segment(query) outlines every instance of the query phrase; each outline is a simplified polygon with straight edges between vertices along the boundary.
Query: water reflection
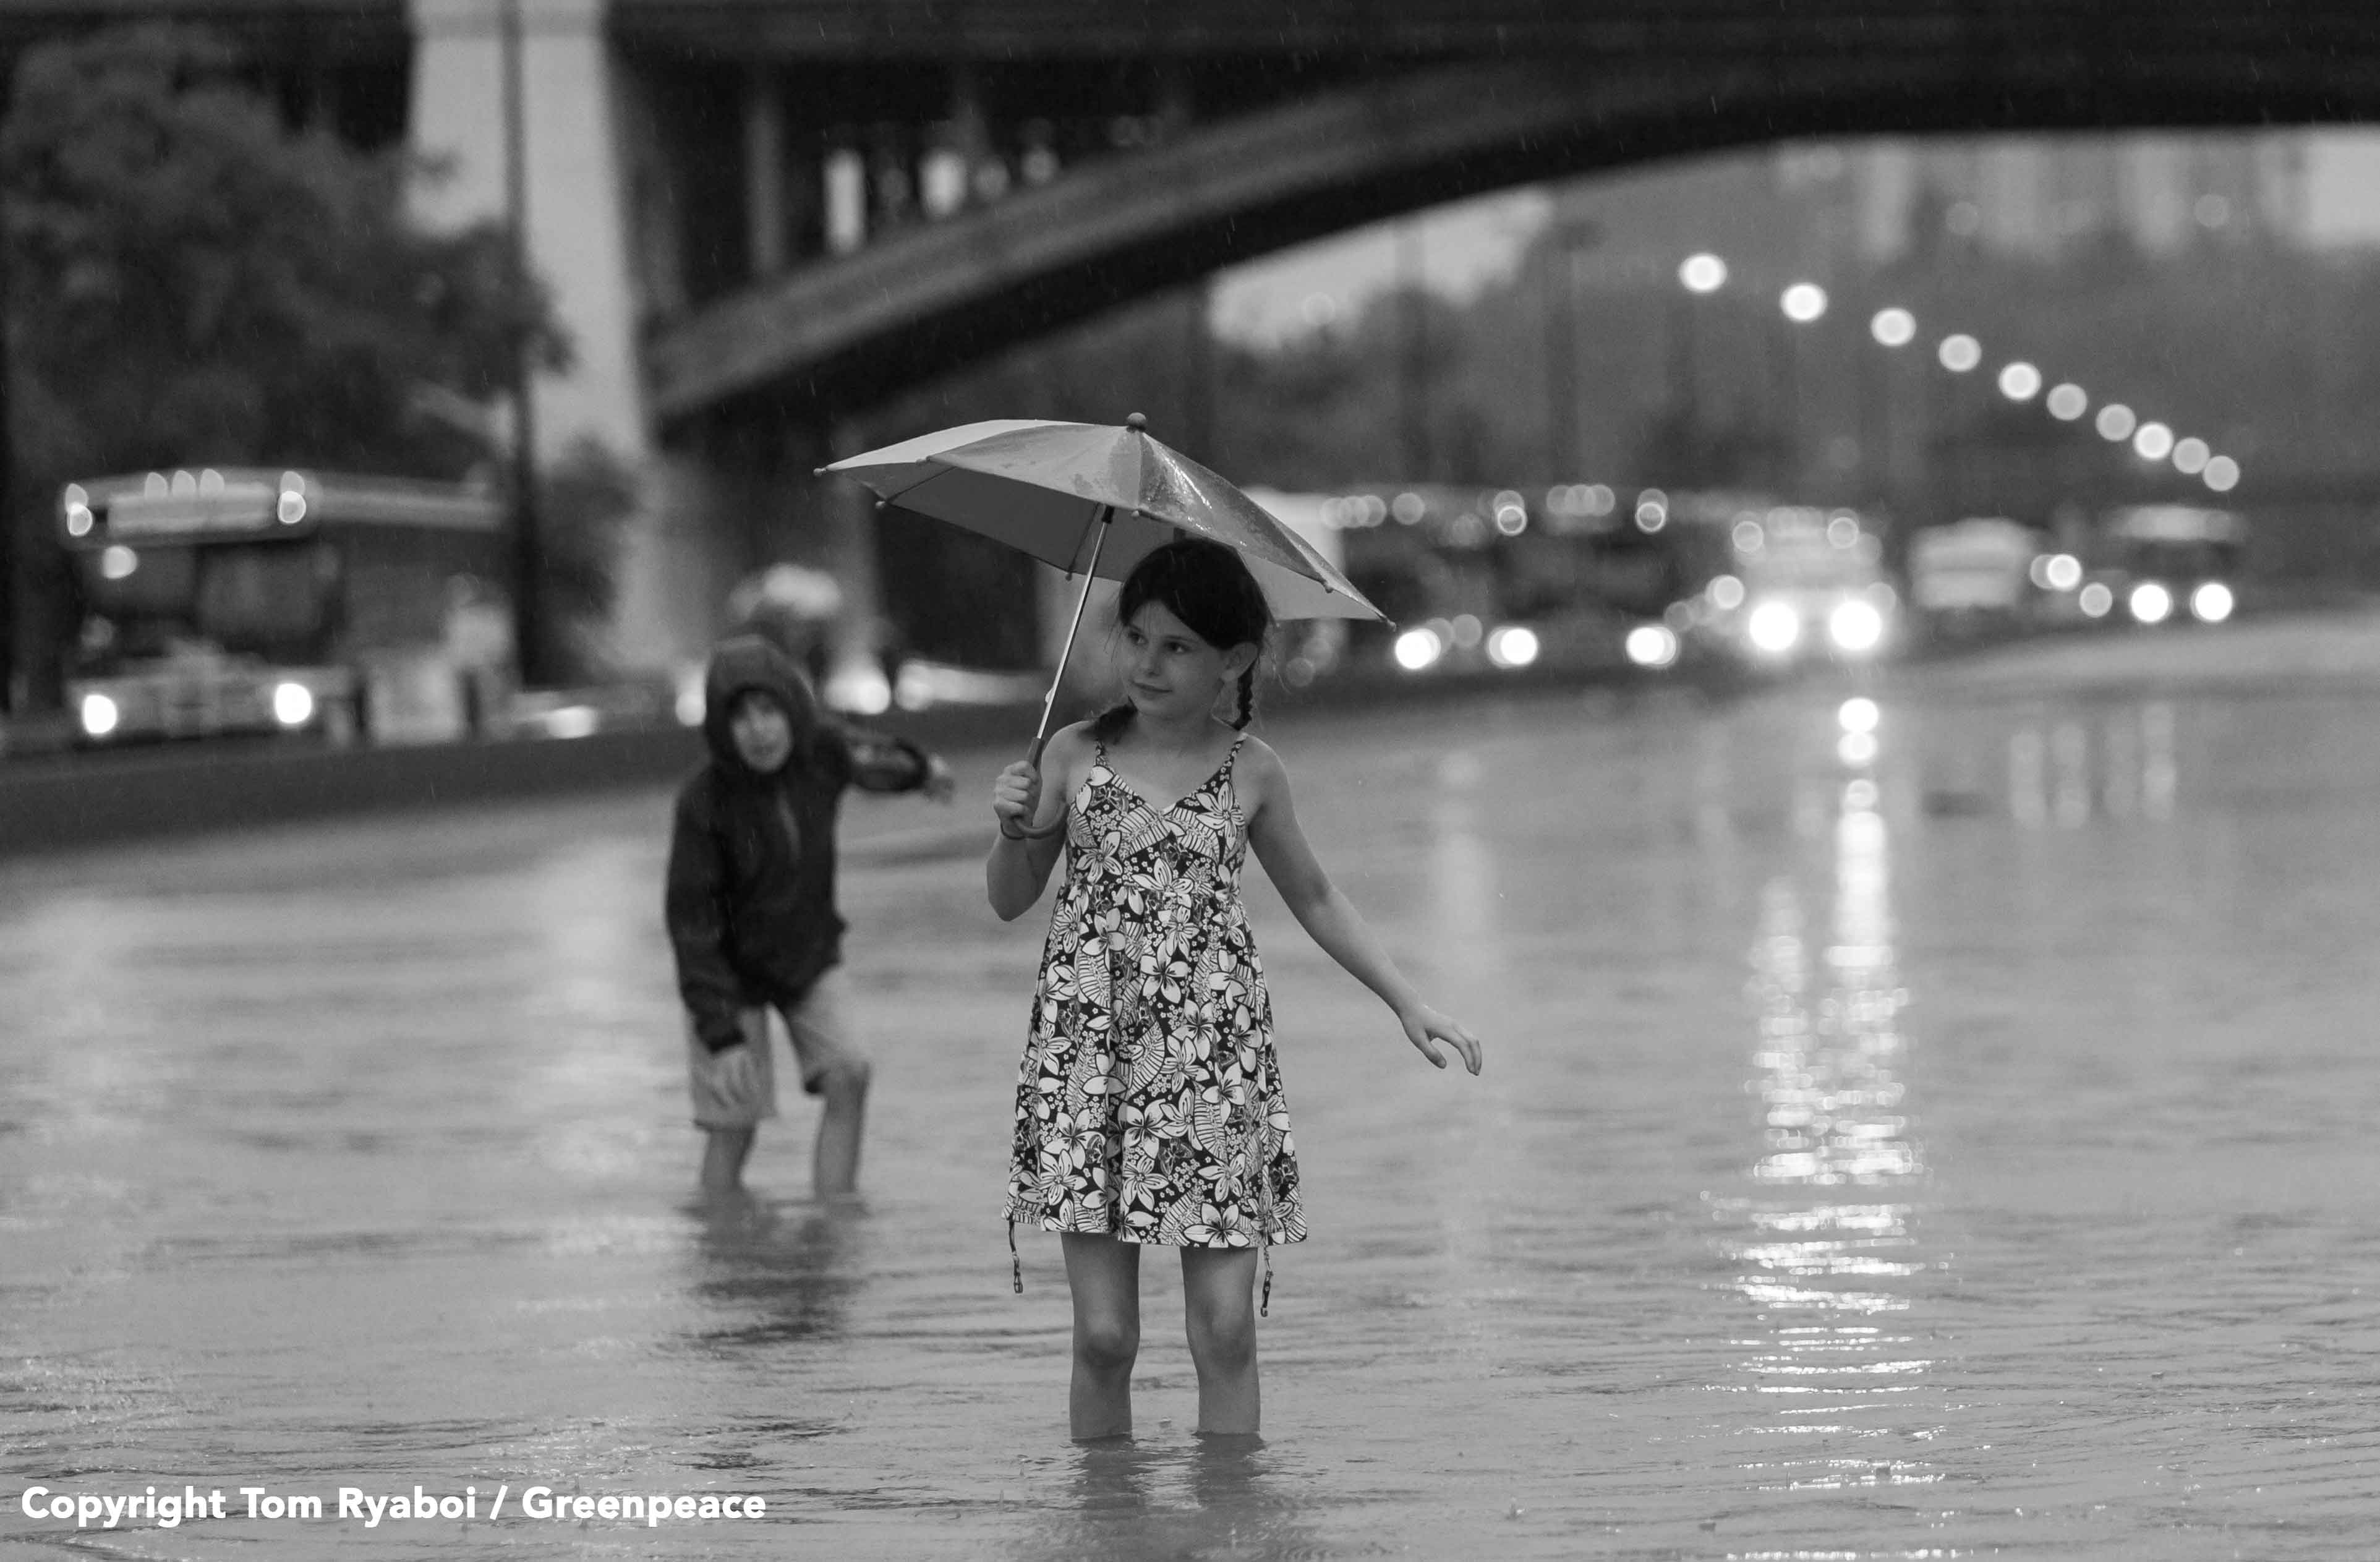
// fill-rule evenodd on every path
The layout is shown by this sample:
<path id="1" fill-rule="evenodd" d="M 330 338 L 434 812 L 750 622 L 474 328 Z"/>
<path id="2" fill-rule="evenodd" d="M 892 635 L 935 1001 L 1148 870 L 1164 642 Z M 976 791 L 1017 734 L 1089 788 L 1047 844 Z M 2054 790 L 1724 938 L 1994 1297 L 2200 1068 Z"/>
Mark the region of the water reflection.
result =
<path id="1" fill-rule="evenodd" d="M 741 1191 L 694 1205 L 697 1223 L 696 1268 L 691 1290 L 711 1321 L 692 1336 L 700 1349 L 722 1355 L 781 1345 L 832 1342 L 846 1333 L 849 1303 L 860 1282 L 859 1241 L 864 1211 L 857 1204 L 774 1204 Z"/>
<path id="2" fill-rule="evenodd" d="M 1197 1435 L 1185 1446 L 1117 1439 L 1080 1445 L 1048 1460 L 1021 1460 L 1020 1473 L 1033 1499 L 1050 1510 L 1044 1532 L 1033 1538 L 1028 1554 L 1038 1561 L 1079 1557 L 1122 1562 L 1193 1557 L 1278 1556 L 1323 1554 L 1298 1493 L 1302 1484 L 1258 1435 Z"/>
<path id="3" fill-rule="evenodd" d="M 2176 721 L 2171 703 L 2156 700 L 2107 711 L 2095 726 L 2079 715 L 2019 722 L 2007 737 L 2007 769 L 2010 815 L 2027 827 L 2081 828 L 2095 817 L 2163 820 L 2172 817 L 2177 802 Z"/>
<path id="4" fill-rule="evenodd" d="M 1760 1033 L 1749 1087 L 1763 1107 L 1763 1150 L 1748 1172 L 1756 1192 L 1720 1210 L 1734 1229 L 1722 1246 L 1762 1331 L 1739 1342 L 1749 1350 L 1728 1388 L 1757 1397 L 1747 1435 L 1780 1440 L 1776 1454 L 1755 1455 L 1745 1464 L 1760 1489 L 1791 1490 L 1931 1482 L 1939 1475 L 1919 1454 L 1935 1434 L 1926 1358 L 1911 1326 L 1912 1279 L 1924 1266 L 1913 1200 L 1926 1171 L 1907 1108 L 1897 1015 L 1908 999 L 1897 973 L 1888 850 L 1889 832 L 1874 783 L 1862 777 L 1843 788 L 1832 829 L 1832 918 L 1827 939 L 1814 945 L 1796 877 L 1783 874 L 1768 883 L 1750 965 Z"/>
<path id="5" fill-rule="evenodd" d="M 1475 975 L 1491 975 L 1502 967 L 1502 941 L 1498 933 L 1498 890 L 1495 859 L 1480 826 L 1478 793 L 1486 773 L 1481 759 L 1469 750 L 1456 750 L 1442 757 L 1438 769 L 1438 788 L 1430 817 L 1429 879 L 1434 942 L 1449 969 Z"/>

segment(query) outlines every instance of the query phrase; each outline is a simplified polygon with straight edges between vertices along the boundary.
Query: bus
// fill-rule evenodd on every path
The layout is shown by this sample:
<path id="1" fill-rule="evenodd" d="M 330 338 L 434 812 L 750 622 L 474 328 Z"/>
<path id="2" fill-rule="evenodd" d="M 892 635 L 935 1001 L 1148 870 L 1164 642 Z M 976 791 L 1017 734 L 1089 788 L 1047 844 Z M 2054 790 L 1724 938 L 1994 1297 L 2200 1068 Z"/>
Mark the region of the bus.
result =
<path id="1" fill-rule="evenodd" d="M 1667 544 L 1653 544 L 1640 523 L 1616 515 L 1612 490 L 1587 485 L 1560 485 L 1539 495 L 1511 489 L 1411 483 L 1364 489 L 1334 496 L 1324 507 L 1324 523 L 1340 530 L 1348 575 L 1395 621 L 1395 629 L 1358 624 L 1351 634 L 1350 653 L 1359 661 L 1376 659 L 1406 675 L 1467 670 L 1608 670 L 1627 665 L 1630 633 L 1686 591 L 1695 565 Z"/>
<path id="2" fill-rule="evenodd" d="M 2049 578 L 2044 556 L 2052 557 L 2043 532 L 2004 516 L 1973 516 L 1920 529 L 1910 538 L 1907 559 L 1911 601 L 1930 637 L 1949 641 L 2003 635 L 2027 628 L 2039 617 L 2039 594 Z"/>
<path id="3" fill-rule="evenodd" d="M 2119 604 L 2132 621 L 2147 625 L 2183 616 L 2207 624 L 2227 621 L 2234 611 L 2246 560 L 2247 530 L 2240 515 L 2228 510 L 2180 504 L 2140 504 L 2118 507 L 2104 515 L 2089 547 L 2093 583 L 2104 586 L 2107 594 L 2098 618 Z"/>
<path id="4" fill-rule="evenodd" d="M 509 610 L 491 584 L 504 566 L 504 504 L 480 487 L 306 470 L 224 466 L 162 470 L 68 482 L 58 496 L 58 535 L 72 559 L 82 608 L 67 675 L 67 709 L 83 745 L 273 734 L 310 734 L 327 742 L 433 743 L 492 731 L 515 683 Z"/>
<path id="5" fill-rule="evenodd" d="M 1674 621 L 1687 638 L 1751 669 L 1775 671 L 1823 661 L 1849 667 L 1870 663 L 1889 650 L 1897 637 L 1900 599 L 1885 575 L 1881 539 L 1872 523 L 1853 510 L 1711 497 L 1699 506 L 1706 531 L 1722 527 L 1731 563 L 1679 609 Z M 1682 503 L 1672 500 L 1673 523 Z"/>

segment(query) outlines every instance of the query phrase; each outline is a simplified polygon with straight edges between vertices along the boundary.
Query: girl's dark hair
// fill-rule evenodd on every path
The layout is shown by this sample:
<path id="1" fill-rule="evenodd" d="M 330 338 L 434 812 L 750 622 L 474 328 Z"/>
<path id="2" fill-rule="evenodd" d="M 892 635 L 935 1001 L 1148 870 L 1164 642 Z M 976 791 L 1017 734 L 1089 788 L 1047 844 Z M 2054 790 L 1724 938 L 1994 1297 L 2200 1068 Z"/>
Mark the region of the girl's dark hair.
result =
<path id="1" fill-rule="evenodd" d="M 1152 602 L 1163 607 L 1211 646 L 1226 650 L 1245 643 L 1263 647 L 1275 620 L 1262 589 L 1237 551 L 1224 544 L 1201 538 L 1183 538 L 1147 553 L 1124 579 L 1115 603 L 1117 624 L 1127 625 L 1143 607 Z M 1109 708 L 1093 722 L 1093 735 L 1103 743 L 1118 736 L 1135 711 L 1127 700 Z M 1232 726 L 1245 730 L 1254 715 L 1256 665 L 1253 661 L 1238 680 L 1236 715 Z"/>

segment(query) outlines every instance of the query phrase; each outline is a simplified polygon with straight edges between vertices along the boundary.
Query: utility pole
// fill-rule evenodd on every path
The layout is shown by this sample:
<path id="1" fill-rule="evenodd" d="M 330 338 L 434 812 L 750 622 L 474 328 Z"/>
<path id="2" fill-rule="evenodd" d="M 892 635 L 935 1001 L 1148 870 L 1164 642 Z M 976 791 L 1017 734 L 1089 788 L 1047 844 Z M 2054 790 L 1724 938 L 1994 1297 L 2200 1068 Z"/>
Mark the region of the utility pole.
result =
<path id="1" fill-rule="evenodd" d="M 1399 227 L 1396 242 L 1398 288 L 1402 325 L 1399 373 L 1402 453 L 1406 481 L 1430 481 L 1434 464 L 1430 423 L 1428 315 L 1420 228 L 1411 218 Z"/>
<path id="2" fill-rule="evenodd" d="M 19 559 L 25 518 L 18 515 L 13 503 L 15 480 L 9 377 L 11 358 L 8 326 L 9 271 L 4 238 L 0 238 L 0 713 L 18 714 L 25 703 L 18 662 L 19 647 L 24 636 L 28 593 Z"/>
<path id="3" fill-rule="evenodd" d="M 1583 466 L 1579 428 L 1583 405 L 1578 301 L 1585 278 L 1588 250 L 1600 241 L 1600 229 L 1594 222 L 1582 220 L 1566 223 L 1553 230 L 1546 254 L 1544 283 L 1548 425 L 1546 477 L 1550 483 L 1576 478 Z"/>
<path id="4" fill-rule="evenodd" d="M 544 572 L 540 517 L 530 336 L 524 328 L 516 343 L 512 358 L 513 436 L 513 584 L 516 655 L 521 684 L 532 687 L 545 681 L 549 672 L 541 586 Z M 502 17 L 507 217 L 516 287 L 525 286 L 529 274 L 524 47 L 520 0 L 504 0 Z"/>

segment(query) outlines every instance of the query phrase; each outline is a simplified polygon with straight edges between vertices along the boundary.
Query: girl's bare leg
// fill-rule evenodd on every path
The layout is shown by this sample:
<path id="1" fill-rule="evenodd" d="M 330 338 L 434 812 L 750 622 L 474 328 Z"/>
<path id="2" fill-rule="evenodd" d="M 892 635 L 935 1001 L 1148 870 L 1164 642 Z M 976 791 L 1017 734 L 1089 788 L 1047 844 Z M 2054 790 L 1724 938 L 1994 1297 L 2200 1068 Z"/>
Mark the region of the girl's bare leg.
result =
<path id="1" fill-rule="evenodd" d="M 1131 1378 L 1139 1339 L 1138 1276 L 1140 1247 L 1106 1235 L 1066 1233 L 1061 1236 L 1074 1308 L 1073 1362 L 1070 1387 L 1071 1435 L 1076 1440 L 1127 1435 L 1132 1432 Z"/>
<path id="2" fill-rule="evenodd" d="M 1182 1253 L 1187 1338 L 1199 1382 L 1198 1432 L 1208 1434 L 1256 1434 L 1259 1429 L 1259 1396 L 1254 1288 L 1259 1254 L 1253 1249 L 1210 1249 L 1184 1247 Z"/>

